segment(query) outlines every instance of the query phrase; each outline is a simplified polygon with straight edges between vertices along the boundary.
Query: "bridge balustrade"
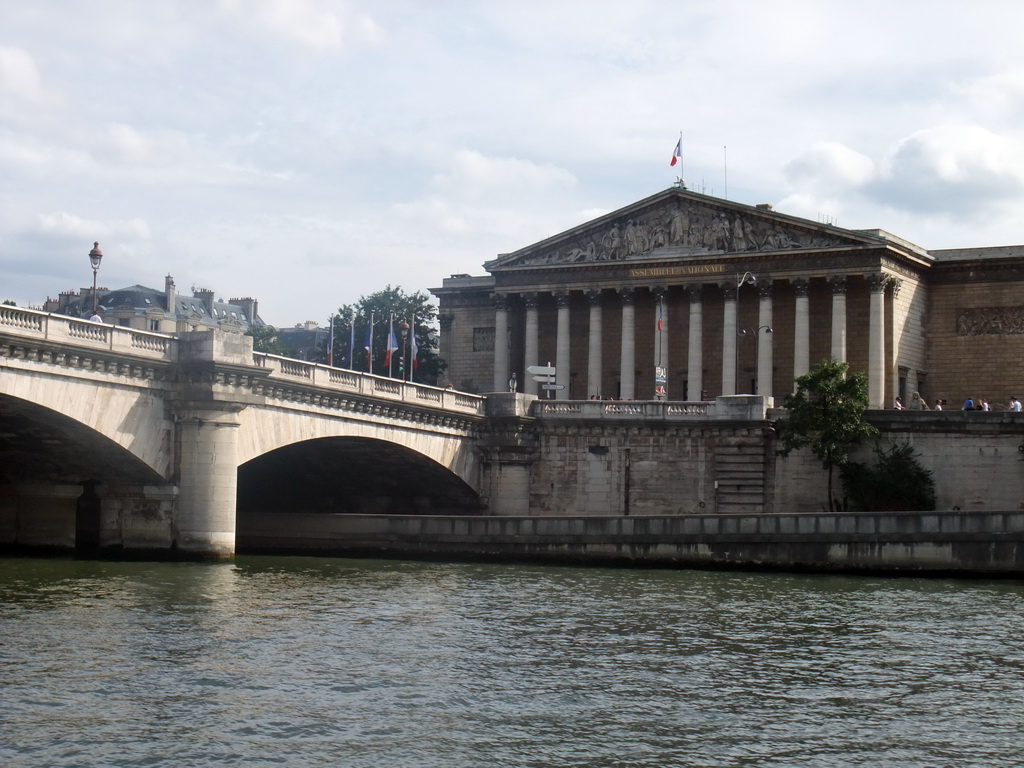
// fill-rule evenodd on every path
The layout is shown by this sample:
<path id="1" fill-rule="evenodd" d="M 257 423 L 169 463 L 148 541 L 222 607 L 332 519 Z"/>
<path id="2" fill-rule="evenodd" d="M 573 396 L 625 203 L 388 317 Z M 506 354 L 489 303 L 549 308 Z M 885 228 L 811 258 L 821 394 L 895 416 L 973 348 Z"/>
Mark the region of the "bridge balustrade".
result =
<path id="1" fill-rule="evenodd" d="M 20 339 L 34 339 L 59 345 L 67 344 L 105 350 L 112 353 L 133 355 L 152 359 L 172 361 L 176 354 L 175 345 L 176 339 L 169 335 L 110 325 L 37 310 L 2 305 L 0 309 L 0 331 L 11 329 Z"/>
<path id="2" fill-rule="evenodd" d="M 415 383 L 307 362 L 264 353 L 254 353 L 254 364 L 271 372 L 269 380 L 295 380 L 324 389 L 404 403 L 428 403 L 444 410 L 474 415 L 484 415 L 484 400 L 482 396 Z"/>
<path id="3" fill-rule="evenodd" d="M 696 418 L 737 419 L 763 419 L 769 404 L 765 398 L 744 396 L 722 397 L 713 402 L 697 401 L 692 402 L 656 401 L 603 401 L 597 400 L 575 401 L 560 401 L 538 400 L 533 404 L 533 416 L 545 419 L 575 419 L 673 421 L 690 420 Z"/>

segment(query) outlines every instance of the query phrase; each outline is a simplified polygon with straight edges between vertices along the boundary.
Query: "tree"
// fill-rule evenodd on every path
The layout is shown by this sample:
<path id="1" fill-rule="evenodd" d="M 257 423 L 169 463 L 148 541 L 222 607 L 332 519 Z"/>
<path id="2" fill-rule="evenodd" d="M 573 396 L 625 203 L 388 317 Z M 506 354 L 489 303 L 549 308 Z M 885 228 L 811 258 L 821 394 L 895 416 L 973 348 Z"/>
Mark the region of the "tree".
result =
<path id="1" fill-rule="evenodd" d="M 932 472 L 920 464 L 910 443 L 891 444 L 887 451 L 877 444 L 874 448 L 877 463 L 871 467 L 863 463 L 849 462 L 840 468 L 845 493 L 851 509 L 863 511 L 923 511 L 934 510 L 936 502 L 935 484 Z"/>
<path id="2" fill-rule="evenodd" d="M 788 416 L 782 424 L 780 456 L 786 457 L 794 450 L 808 446 L 828 473 L 828 506 L 830 514 L 835 512 L 835 500 L 833 492 L 833 469 L 849 462 L 850 451 L 860 438 L 879 434 L 877 430 L 866 421 L 864 415 L 869 403 L 867 377 L 862 373 L 849 374 L 847 363 L 839 363 L 835 359 L 821 362 L 806 374 L 798 378 L 796 392 L 785 397 L 784 406 L 788 411 Z"/>
<path id="3" fill-rule="evenodd" d="M 400 286 L 393 287 L 388 285 L 385 289 L 360 298 L 356 303 L 341 306 L 333 319 L 333 362 L 337 366 L 413 381 L 435 384 L 447 366 L 437 353 L 438 343 L 436 332 L 438 315 L 427 294 L 420 291 L 410 294 L 405 293 Z M 391 352 L 389 364 L 388 350 L 389 330 L 393 330 L 396 347 Z M 404 339 L 402 335 L 402 321 L 409 325 Z M 320 361 L 327 362 L 326 344 Z M 372 340 L 371 349 L 367 351 L 368 340 Z M 372 315 L 372 337 L 369 329 Z"/>
<path id="4" fill-rule="evenodd" d="M 269 325 L 251 325 L 246 334 L 253 338 L 254 351 L 264 353 L 289 357 L 293 351 L 278 338 L 279 329 Z"/>

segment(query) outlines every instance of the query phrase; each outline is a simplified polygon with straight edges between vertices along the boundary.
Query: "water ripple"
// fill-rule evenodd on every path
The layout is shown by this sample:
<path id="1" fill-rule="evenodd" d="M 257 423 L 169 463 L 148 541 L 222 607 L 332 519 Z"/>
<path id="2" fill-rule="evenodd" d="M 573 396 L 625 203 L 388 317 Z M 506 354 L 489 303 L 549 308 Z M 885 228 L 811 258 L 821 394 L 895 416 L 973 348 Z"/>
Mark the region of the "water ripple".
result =
<path id="1" fill-rule="evenodd" d="M 0 559 L 0 762 L 7 766 L 424 766 L 632 766 L 1008 766 L 1022 764 L 1024 708 L 1024 588 L 1020 584 L 751 574 L 403 563 L 287 558 L 241 558 L 234 564 L 132 564 Z"/>

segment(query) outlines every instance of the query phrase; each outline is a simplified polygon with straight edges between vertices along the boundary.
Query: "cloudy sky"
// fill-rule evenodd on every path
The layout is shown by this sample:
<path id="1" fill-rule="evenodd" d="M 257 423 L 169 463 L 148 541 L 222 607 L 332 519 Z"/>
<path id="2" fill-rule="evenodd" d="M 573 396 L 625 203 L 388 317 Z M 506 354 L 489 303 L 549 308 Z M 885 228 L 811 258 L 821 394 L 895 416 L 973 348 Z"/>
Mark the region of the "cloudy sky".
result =
<path id="1" fill-rule="evenodd" d="M 279 327 L 328 317 L 334 308 L 391 284 L 424 291 L 452 273 L 482 274 L 482 263 L 671 186 L 678 172 L 668 162 L 682 130 L 685 182 L 694 190 L 850 228 L 881 228 L 932 249 L 1024 244 L 1024 3 L 1011 2 L 658 0 L 568 2 L 519 0 L 36 0 L 0 3 L 0 296 L 26 306 L 92 283 L 87 254 L 96 239 L 105 253 L 99 283 L 114 289 L 138 283 L 160 289 L 169 272 L 181 291 L 206 286 L 222 298 L 256 296 L 264 320 Z"/>

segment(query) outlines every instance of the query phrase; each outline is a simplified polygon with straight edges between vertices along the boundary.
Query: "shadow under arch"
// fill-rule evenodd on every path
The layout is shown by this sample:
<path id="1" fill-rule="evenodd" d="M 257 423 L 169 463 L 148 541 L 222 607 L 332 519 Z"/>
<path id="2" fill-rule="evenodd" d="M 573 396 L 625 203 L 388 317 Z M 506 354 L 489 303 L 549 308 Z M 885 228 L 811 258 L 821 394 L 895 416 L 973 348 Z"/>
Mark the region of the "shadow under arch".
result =
<path id="1" fill-rule="evenodd" d="M 479 495 L 457 475 L 433 460 L 409 448 L 383 440 L 359 437 L 326 437 L 288 445 L 251 460 L 238 468 L 237 525 L 242 530 L 247 513 L 309 513 L 463 515 L 481 514 L 482 507 Z"/>

